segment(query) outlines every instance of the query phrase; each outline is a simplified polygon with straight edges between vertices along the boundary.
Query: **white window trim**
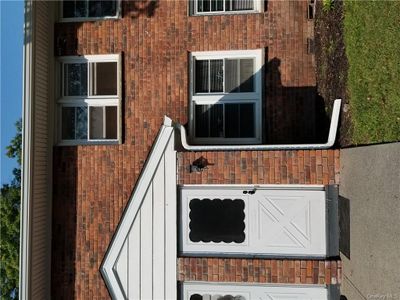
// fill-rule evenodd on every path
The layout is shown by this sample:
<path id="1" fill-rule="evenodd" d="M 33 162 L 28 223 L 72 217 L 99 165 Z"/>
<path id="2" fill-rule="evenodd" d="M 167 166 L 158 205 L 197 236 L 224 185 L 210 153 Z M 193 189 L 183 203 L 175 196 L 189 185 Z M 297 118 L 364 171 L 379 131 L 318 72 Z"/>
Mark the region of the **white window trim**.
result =
<path id="1" fill-rule="evenodd" d="M 259 144 L 262 140 L 262 99 L 263 95 L 262 84 L 262 70 L 264 63 L 264 49 L 257 49 L 255 50 L 242 50 L 220 51 L 216 51 L 194 52 L 190 53 L 190 82 L 189 86 L 190 90 L 190 111 L 189 116 L 190 120 L 189 125 L 189 130 L 191 141 L 195 144 L 210 144 L 214 143 L 223 144 Z M 255 65 L 254 64 L 255 92 L 251 93 L 199 93 L 195 94 L 194 89 L 194 62 L 196 58 L 205 59 L 243 58 L 250 58 L 254 59 Z M 255 138 L 222 138 L 218 137 L 206 138 L 195 138 L 195 121 L 194 104 L 216 104 L 219 103 L 255 103 Z"/>
<path id="2" fill-rule="evenodd" d="M 254 9 L 250 10 L 229 11 L 225 11 L 203 12 L 198 12 L 198 0 L 190 0 L 188 1 L 193 1 L 193 15 L 195 16 L 210 15 L 222 15 L 229 14 L 227 15 L 245 14 L 249 14 L 260 13 L 264 11 L 264 0 L 253 0 L 254 5 Z M 224 5 L 225 7 L 225 1 L 223 1 Z"/>
<path id="3" fill-rule="evenodd" d="M 78 17 L 64 18 L 63 15 L 63 0 L 59 1 L 59 12 L 60 16 L 59 21 L 64 23 L 73 22 L 78 22 L 95 21 L 108 20 L 119 19 L 122 17 L 121 0 L 116 0 L 117 4 L 116 9 L 116 14 L 115 16 L 95 17 Z"/>
<path id="4" fill-rule="evenodd" d="M 122 141 L 122 112 L 121 108 L 122 104 L 122 83 L 121 54 L 105 54 L 103 55 L 64 56 L 58 58 L 57 83 L 58 81 L 57 100 L 57 124 L 56 137 L 57 145 L 62 146 L 85 145 L 93 145 L 120 144 Z M 64 80 L 63 63 L 81 63 L 86 62 L 90 63 L 95 62 L 117 62 L 117 95 L 103 96 L 64 96 Z M 87 122 L 88 130 L 88 139 L 82 140 L 62 140 L 62 107 L 77 107 L 80 106 L 87 106 L 88 112 L 87 120 L 89 120 L 89 108 L 94 107 L 117 106 L 117 139 L 89 139 L 90 133 L 89 122 Z M 89 84 L 89 70 L 88 72 L 88 86 Z"/>

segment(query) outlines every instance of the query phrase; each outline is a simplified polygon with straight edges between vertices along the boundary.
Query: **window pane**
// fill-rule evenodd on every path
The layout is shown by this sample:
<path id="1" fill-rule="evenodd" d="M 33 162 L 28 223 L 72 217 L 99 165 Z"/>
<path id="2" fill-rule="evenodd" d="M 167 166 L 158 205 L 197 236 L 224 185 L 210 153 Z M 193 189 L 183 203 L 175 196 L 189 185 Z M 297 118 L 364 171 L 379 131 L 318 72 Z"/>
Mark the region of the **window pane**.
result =
<path id="1" fill-rule="evenodd" d="M 71 140 L 75 139 L 75 107 L 62 107 L 62 125 L 61 123 L 62 128 L 62 132 L 61 136 L 63 140 Z"/>
<path id="2" fill-rule="evenodd" d="M 196 137 L 223 137 L 223 105 L 219 104 L 214 105 L 195 105 L 195 125 Z"/>
<path id="3" fill-rule="evenodd" d="M 117 73 L 117 62 L 103 62 L 101 63 L 91 63 L 91 68 L 93 76 L 92 83 L 92 95 L 117 95 L 117 82 L 118 78 Z"/>
<path id="4" fill-rule="evenodd" d="M 83 96 L 87 95 L 87 63 L 75 63 L 73 64 L 64 64 L 64 83 L 65 87 L 64 94 L 67 96 Z"/>
<path id="5" fill-rule="evenodd" d="M 245 239 L 245 217 L 244 210 L 245 204 L 243 200 L 239 199 L 211 199 L 192 199 L 189 204 L 190 210 L 190 221 L 189 226 L 190 230 L 189 237 L 192 242 L 213 242 L 218 243 L 222 242 L 227 243 L 243 243 Z"/>
<path id="6" fill-rule="evenodd" d="M 245 10 L 250 10 L 254 9 L 254 0 L 231 0 L 231 5 L 228 7 L 226 7 L 226 10 L 236 11 Z"/>
<path id="7" fill-rule="evenodd" d="M 223 127 L 223 105 L 217 104 L 213 105 L 211 105 L 209 110 L 210 114 L 210 137 L 222 137 L 224 136 Z"/>
<path id="8" fill-rule="evenodd" d="M 198 12 L 209 12 L 210 10 L 210 0 L 198 0 Z"/>
<path id="9" fill-rule="evenodd" d="M 225 0 L 225 9 L 226 11 L 230 11 L 231 9 L 231 4 L 232 0 Z"/>
<path id="10" fill-rule="evenodd" d="M 117 139 L 117 128 L 118 124 L 117 107 L 115 106 L 107 106 L 106 109 L 106 139 Z"/>
<path id="11" fill-rule="evenodd" d="M 229 93 L 230 92 L 237 92 L 238 90 L 238 59 L 226 59 L 225 62 L 225 71 L 226 69 L 225 76 L 225 91 Z"/>
<path id="12" fill-rule="evenodd" d="M 89 1 L 89 16 L 92 17 L 96 17 L 115 16 L 116 14 L 116 1 L 90 0 Z"/>
<path id="13" fill-rule="evenodd" d="M 208 111 L 210 106 L 208 105 L 196 105 L 195 108 L 195 133 L 196 137 L 208 137 L 209 135 L 209 113 Z"/>
<path id="14" fill-rule="evenodd" d="M 66 18 L 70 18 L 75 16 L 75 1 L 65 0 L 63 2 L 63 17 Z"/>
<path id="15" fill-rule="evenodd" d="M 198 93 L 204 93 L 209 92 L 208 83 L 208 73 L 209 61 L 207 60 L 196 60 L 195 63 L 195 92 Z"/>
<path id="16" fill-rule="evenodd" d="M 226 59 L 225 64 L 226 73 L 225 76 L 225 88 L 226 92 L 254 92 L 254 81 L 253 77 L 254 67 L 254 63 L 253 59 Z M 240 74 L 238 73 L 240 69 Z"/>
<path id="17" fill-rule="evenodd" d="M 223 60 L 210 60 L 210 92 L 223 92 Z"/>
<path id="18" fill-rule="evenodd" d="M 211 0 L 211 11 L 223 11 L 223 0 Z"/>
<path id="19" fill-rule="evenodd" d="M 236 138 L 240 137 L 240 121 L 239 104 L 226 104 L 225 107 L 225 137 L 230 138 Z"/>
<path id="20" fill-rule="evenodd" d="M 254 125 L 254 104 L 225 104 L 225 137 L 230 138 L 250 138 L 255 136 Z"/>
<path id="21" fill-rule="evenodd" d="M 254 90 L 254 82 L 253 78 L 254 70 L 254 66 L 253 68 L 254 63 L 253 59 L 241 59 L 240 62 L 240 92 L 253 92 Z"/>
<path id="22" fill-rule="evenodd" d="M 223 2 L 224 4 L 224 0 L 217 0 L 217 10 L 219 11 L 223 11 L 224 9 L 223 4 L 224 6 Z"/>
<path id="23" fill-rule="evenodd" d="M 76 135 L 76 139 L 87 139 L 87 107 L 77 107 L 76 110 L 76 129 L 75 127 Z"/>
<path id="24" fill-rule="evenodd" d="M 255 105 L 253 104 L 241 104 L 240 107 L 240 137 L 245 138 L 255 137 L 255 132 L 254 119 L 255 113 L 254 109 Z"/>
<path id="25" fill-rule="evenodd" d="M 75 17 L 86 17 L 88 16 L 87 7 L 87 2 L 85 1 L 76 1 L 75 4 Z"/>
<path id="26" fill-rule="evenodd" d="M 89 114 L 90 120 L 90 139 L 102 139 L 104 138 L 103 129 L 103 115 L 104 107 L 90 107 L 90 116 Z"/>

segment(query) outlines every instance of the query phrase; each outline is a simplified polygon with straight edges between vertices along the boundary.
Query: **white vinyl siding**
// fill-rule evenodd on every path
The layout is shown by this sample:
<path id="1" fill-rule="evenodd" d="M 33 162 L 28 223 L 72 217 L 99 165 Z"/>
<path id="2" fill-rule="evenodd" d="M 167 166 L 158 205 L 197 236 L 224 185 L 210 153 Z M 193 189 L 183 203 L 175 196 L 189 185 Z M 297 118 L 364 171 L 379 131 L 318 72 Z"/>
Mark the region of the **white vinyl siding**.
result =
<path id="1" fill-rule="evenodd" d="M 52 106 L 50 101 L 53 97 L 52 88 L 52 76 L 50 72 L 54 66 L 54 61 L 52 57 L 53 35 L 53 18 L 55 11 L 54 3 L 45 1 L 25 1 L 26 22 L 29 22 L 25 30 L 24 59 L 24 86 L 22 175 L 21 224 L 20 279 L 19 299 L 50 299 L 51 265 L 51 230 L 52 158 Z"/>
<path id="2" fill-rule="evenodd" d="M 32 207 L 32 256 L 31 299 L 45 299 L 49 292 L 50 276 L 49 259 L 50 255 L 51 229 L 51 204 L 48 183 L 51 179 L 50 166 L 51 163 L 49 145 L 51 143 L 48 126 L 49 124 L 49 71 L 50 67 L 49 62 L 51 37 L 48 28 L 52 25 L 48 20 L 49 8 L 50 4 L 46 2 L 37 2 L 36 7 L 36 17 L 35 36 L 36 48 L 41 50 L 35 52 L 35 95 L 34 103 L 35 111 L 33 153 L 34 158 L 33 163 L 33 171 L 32 178 L 33 182 Z"/>
<path id="3" fill-rule="evenodd" d="M 176 299 L 177 295 L 176 282 L 177 284 L 176 271 L 177 244 L 176 225 L 177 211 L 176 200 L 176 155 L 174 149 L 173 127 L 163 126 L 140 178 L 134 188 L 134 193 L 128 204 L 126 211 L 121 220 L 114 239 L 110 245 L 101 270 L 113 299 Z"/>

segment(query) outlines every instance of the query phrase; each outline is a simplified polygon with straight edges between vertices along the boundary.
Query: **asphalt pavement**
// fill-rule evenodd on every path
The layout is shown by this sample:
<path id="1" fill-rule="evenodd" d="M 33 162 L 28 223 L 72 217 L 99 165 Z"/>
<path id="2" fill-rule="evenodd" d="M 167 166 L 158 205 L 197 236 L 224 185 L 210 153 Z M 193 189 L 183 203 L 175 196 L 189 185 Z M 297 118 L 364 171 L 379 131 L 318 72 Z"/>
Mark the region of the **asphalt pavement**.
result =
<path id="1" fill-rule="evenodd" d="M 341 236 L 340 245 L 343 264 L 343 276 L 341 289 L 342 299 L 355 300 L 367 299 L 392 300 L 400 300 L 400 143 L 378 145 L 350 148 L 341 150 L 340 196 L 339 203 Z"/>

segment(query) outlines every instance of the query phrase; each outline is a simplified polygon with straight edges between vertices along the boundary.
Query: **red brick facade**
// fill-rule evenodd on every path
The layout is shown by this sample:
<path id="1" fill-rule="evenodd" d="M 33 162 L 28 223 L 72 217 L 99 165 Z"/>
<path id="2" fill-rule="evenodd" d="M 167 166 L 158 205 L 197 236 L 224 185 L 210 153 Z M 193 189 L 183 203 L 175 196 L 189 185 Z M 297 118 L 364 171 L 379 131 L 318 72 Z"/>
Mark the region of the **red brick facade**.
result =
<path id="1" fill-rule="evenodd" d="M 183 124 L 188 123 L 188 52 L 202 51 L 264 48 L 266 65 L 264 77 L 264 135 L 267 142 L 305 142 L 314 139 L 315 83 L 313 56 L 307 53 L 307 39 L 313 35 L 313 23 L 307 20 L 307 1 L 267 1 L 264 13 L 200 17 L 188 16 L 188 1 L 123 1 L 123 19 L 93 22 L 56 24 L 55 55 L 64 55 L 123 53 L 123 143 L 119 145 L 60 147 L 54 148 L 54 175 L 52 265 L 52 299 L 109 299 L 109 295 L 99 271 L 102 260 L 165 115 Z M 271 152 L 179 153 L 179 183 L 338 183 L 339 151 L 273 151 Z M 259 272 L 255 266 L 248 278 L 257 281 L 297 282 L 299 276 L 302 283 L 318 281 L 329 282 L 329 276 L 337 278 L 336 263 L 332 261 L 332 270 L 327 267 L 331 262 L 272 260 L 240 260 L 242 264 L 259 265 Z M 188 164 L 202 155 L 215 165 L 201 173 L 188 173 Z M 194 275 L 192 271 L 186 272 L 186 259 L 178 259 L 180 280 Z M 221 276 L 225 279 L 234 274 L 227 267 Z M 230 260 L 230 266 L 239 268 L 239 260 Z M 198 272 L 214 278 L 215 273 Z M 207 259 L 206 264 L 215 264 Z"/>
<path id="2" fill-rule="evenodd" d="M 179 184 L 325 184 L 339 184 L 339 150 L 301 150 L 299 151 L 248 151 L 226 152 L 192 152 L 178 153 L 179 177 Z M 195 172 L 191 173 L 188 166 L 200 157 L 204 157 L 211 165 L 199 173 Z"/>
<path id="3" fill-rule="evenodd" d="M 258 259 L 239 259 L 231 258 L 227 259 L 219 258 L 178 258 L 178 280 L 183 281 L 187 280 L 194 281 L 229 282 L 266 283 L 316 284 L 333 284 L 340 283 L 342 266 L 340 261 L 323 261 L 301 260 L 280 260 Z"/>

